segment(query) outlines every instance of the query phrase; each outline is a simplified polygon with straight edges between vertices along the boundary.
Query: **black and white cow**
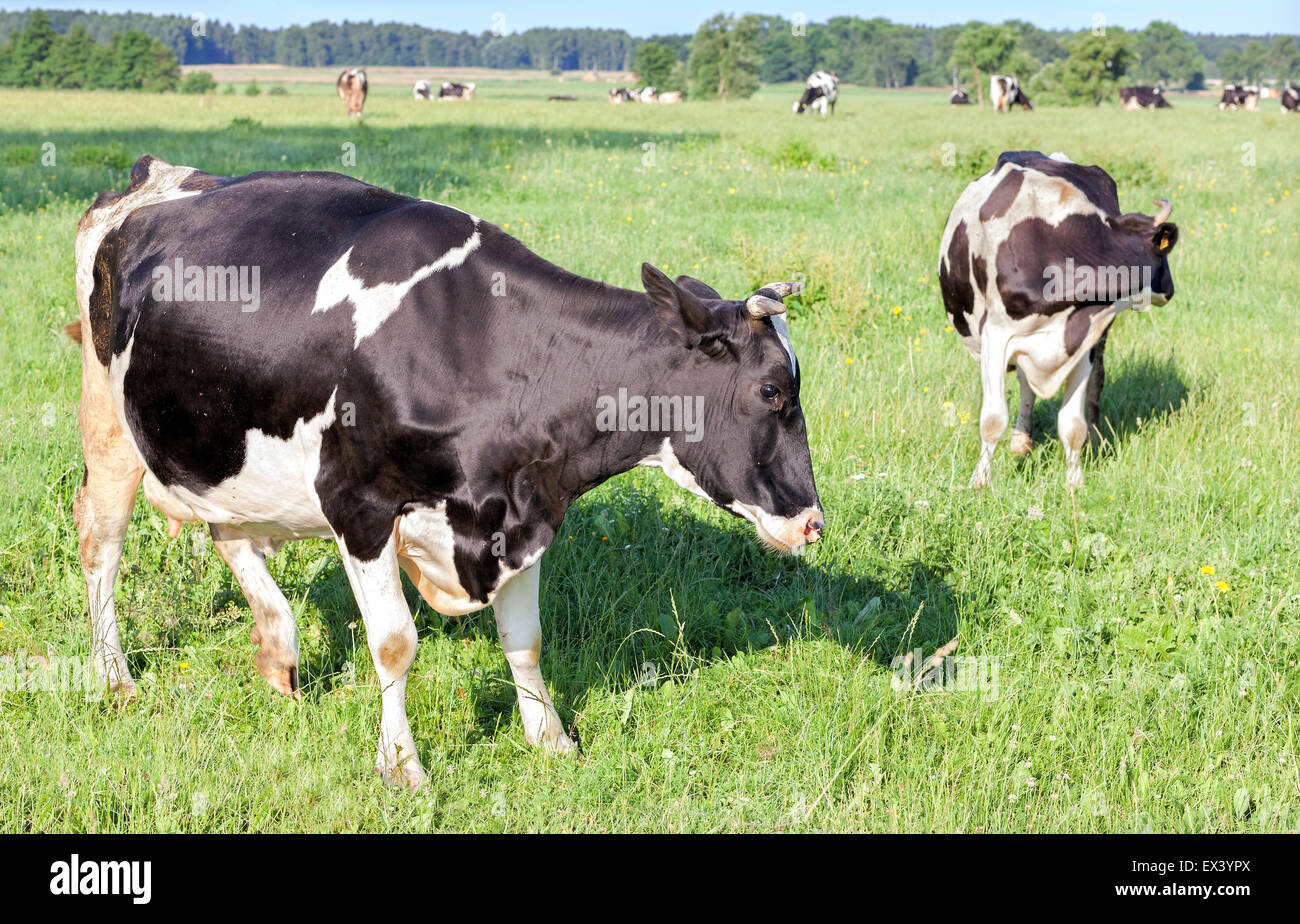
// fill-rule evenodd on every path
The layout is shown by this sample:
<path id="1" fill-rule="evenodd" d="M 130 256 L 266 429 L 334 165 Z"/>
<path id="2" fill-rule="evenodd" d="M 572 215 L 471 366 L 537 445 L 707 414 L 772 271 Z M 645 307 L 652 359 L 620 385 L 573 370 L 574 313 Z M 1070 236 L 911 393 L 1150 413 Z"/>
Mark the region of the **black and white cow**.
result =
<path id="1" fill-rule="evenodd" d="M 805 91 L 799 100 L 794 103 L 793 112 L 800 115 L 808 108 L 816 110 L 824 117 L 833 112 L 838 94 L 838 78 L 834 73 L 818 70 L 807 78 Z"/>
<path id="2" fill-rule="evenodd" d="M 1300 90 L 1293 86 L 1287 85 L 1280 94 L 1280 100 L 1283 113 L 1300 111 Z"/>
<path id="3" fill-rule="evenodd" d="M 1260 92 L 1257 86 L 1243 86 L 1236 84 L 1226 84 L 1218 106 L 1221 111 L 1226 110 L 1244 109 L 1250 111 L 1258 111 Z"/>
<path id="4" fill-rule="evenodd" d="M 538 602 L 540 560 L 576 497 L 635 465 L 658 467 L 678 485 L 751 522 L 765 546 L 792 553 L 819 539 L 823 526 L 800 401 L 800 376 L 780 301 L 799 287 L 774 283 L 741 300 L 727 300 L 703 283 L 642 264 L 643 293 L 576 276 L 540 258 L 500 229 L 465 212 L 323 172 L 266 172 L 230 179 L 144 157 L 133 166 L 128 190 L 102 194 L 80 220 L 76 241 L 76 291 L 81 319 L 69 331 L 82 342 L 81 434 L 86 468 L 74 510 L 88 591 L 95 663 L 114 691 L 134 692 L 115 616 L 113 587 L 138 484 L 177 534 L 182 522 L 204 522 L 250 603 L 259 672 L 282 694 L 298 694 L 297 632 L 290 607 L 263 560 L 286 540 L 327 536 L 336 542 L 361 614 L 383 693 L 377 768 L 389 781 L 418 787 L 425 780 L 404 711 L 406 680 L 418 639 L 399 576 L 404 572 L 435 611 L 462 615 L 491 605 L 517 689 L 527 741 L 561 752 L 572 748 L 537 666 L 541 642 Z"/>
<path id="5" fill-rule="evenodd" d="M 473 99 L 476 87 L 476 83 L 442 82 L 437 100 L 438 102 L 451 101 L 469 101 Z"/>
<path id="6" fill-rule="evenodd" d="M 979 488 L 989 483 L 992 458 L 1008 422 L 1005 382 L 1009 363 L 1015 367 L 1020 385 L 1020 408 L 1011 443 L 1012 453 L 1022 456 L 1032 449 L 1032 409 L 1035 395 L 1046 399 L 1065 386 L 1065 395 L 1058 417 L 1058 432 L 1066 454 L 1067 486 L 1082 484 L 1080 453 L 1090 427 L 1099 433 L 1099 399 L 1104 380 L 1103 351 L 1109 325 L 1120 312 L 1166 303 L 1174 291 L 1167 259 L 1179 236 L 1167 200 L 1158 200 L 1158 215 L 1121 214 L 1115 182 L 1101 167 L 1076 165 L 1063 155 L 1020 151 L 1002 153 L 993 169 L 971 183 L 954 204 L 941 241 L 939 268 L 940 289 L 951 325 L 980 367 L 983 399 L 980 421 L 982 449 L 970 483 Z"/>
<path id="7" fill-rule="evenodd" d="M 1124 87 L 1119 90 L 1122 108 L 1128 110 L 1168 108 L 1173 108 L 1171 103 L 1165 98 L 1160 87 L 1140 86 Z"/>
<path id="8" fill-rule="evenodd" d="M 631 89 L 624 87 L 618 87 L 609 89 L 608 99 L 611 104 L 621 104 L 625 102 L 636 102 L 640 100 Z"/>
<path id="9" fill-rule="evenodd" d="M 1009 112 L 1011 107 L 1018 104 L 1028 111 L 1033 109 L 1031 102 L 1020 86 L 1018 80 L 1015 76 L 993 75 L 990 81 L 990 97 L 993 108 L 997 111 L 1005 113 Z"/>
<path id="10" fill-rule="evenodd" d="M 431 86 L 427 80 L 417 80 L 413 87 L 413 97 L 415 101 L 431 101 L 432 97 Z"/>
<path id="11" fill-rule="evenodd" d="M 958 87 L 950 93 L 950 105 L 970 105 L 972 102 L 967 91 L 963 88 Z"/>
<path id="12" fill-rule="evenodd" d="M 348 115 L 361 117 L 368 90 L 368 81 L 364 70 L 357 68 L 350 68 L 342 71 L 336 83 L 336 88 L 340 98 L 346 103 Z"/>

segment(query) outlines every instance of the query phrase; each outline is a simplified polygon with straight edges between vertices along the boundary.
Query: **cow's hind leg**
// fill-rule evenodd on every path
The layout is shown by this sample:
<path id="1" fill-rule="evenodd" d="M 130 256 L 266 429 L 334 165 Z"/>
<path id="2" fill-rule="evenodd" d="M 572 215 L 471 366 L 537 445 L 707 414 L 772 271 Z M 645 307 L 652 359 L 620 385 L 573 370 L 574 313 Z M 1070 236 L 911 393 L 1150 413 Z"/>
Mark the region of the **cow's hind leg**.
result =
<path id="1" fill-rule="evenodd" d="M 338 542 L 346 572 L 364 621 L 368 643 L 381 687 L 382 713 L 375 769 L 388 784 L 418 789 L 427 782 L 427 776 L 418 759 L 405 708 L 407 674 L 416 654 L 417 632 L 403 593 L 395 541 L 391 537 L 375 559 L 365 560 L 350 555 L 342 538 Z"/>
<path id="2" fill-rule="evenodd" d="M 245 534 L 229 527 L 213 524 L 210 530 L 216 549 L 231 571 L 248 601 L 254 620 L 251 640 L 259 646 L 255 661 L 258 671 L 276 691 L 299 698 L 298 657 L 296 622 L 290 606 L 269 572 L 262 550 Z"/>
<path id="3" fill-rule="evenodd" d="M 109 391 L 106 370 L 91 358 L 83 358 L 83 378 L 79 417 L 85 464 L 84 479 L 74 499 L 74 515 L 79 537 L 79 554 L 87 587 L 92 634 L 92 655 L 96 669 L 111 691 L 130 696 L 137 691 L 124 654 L 114 607 L 114 588 L 126 534 L 144 468 L 136 452 L 124 436 L 116 418 Z"/>
<path id="4" fill-rule="evenodd" d="M 1014 456 L 1027 456 L 1033 447 L 1032 432 L 1032 414 L 1035 401 L 1035 396 L 1023 370 L 1017 365 L 1017 372 L 1019 384 L 1019 407 L 1017 419 L 1011 435 L 1009 449 Z"/>
<path id="5" fill-rule="evenodd" d="M 1105 379 L 1104 362 L 1104 351 L 1109 330 L 1107 330 L 1093 347 L 1091 351 L 1092 370 L 1087 384 L 1086 408 L 1089 442 L 1095 447 L 1103 438 L 1100 429 L 1101 420 L 1100 411 L 1100 398 Z"/>
<path id="6" fill-rule="evenodd" d="M 1067 378 L 1064 397 L 1058 416 L 1058 433 L 1065 453 L 1066 465 L 1066 484 L 1070 489 L 1082 486 L 1081 450 L 1089 432 L 1085 412 L 1085 405 L 1092 366 L 1088 355 L 1084 355 Z"/>
<path id="7" fill-rule="evenodd" d="M 982 488 L 989 484 L 993 457 L 997 443 L 1004 434 L 1008 420 L 1008 413 L 1006 393 L 1006 344 L 986 334 L 982 340 L 980 362 L 982 389 L 982 403 L 980 421 L 980 431 L 982 444 L 980 456 L 970 481 L 970 488 Z"/>
<path id="8" fill-rule="evenodd" d="M 548 692 L 539 667 L 541 636 L 539 605 L 540 561 L 512 577 L 497 590 L 493 603 L 499 636 L 512 673 L 527 742 L 534 745 L 541 744 L 551 752 L 562 753 L 573 750 L 573 743 L 566 734 Z"/>

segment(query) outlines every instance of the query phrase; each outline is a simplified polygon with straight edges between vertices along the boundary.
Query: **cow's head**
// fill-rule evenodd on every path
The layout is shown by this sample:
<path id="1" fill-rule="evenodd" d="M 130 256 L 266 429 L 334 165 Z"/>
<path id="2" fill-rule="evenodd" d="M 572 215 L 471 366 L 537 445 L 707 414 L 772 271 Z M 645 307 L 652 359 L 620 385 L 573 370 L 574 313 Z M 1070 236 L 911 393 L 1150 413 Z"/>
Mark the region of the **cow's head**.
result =
<path id="1" fill-rule="evenodd" d="M 826 94 L 820 86 L 810 86 L 805 89 L 800 99 L 794 103 L 793 110 L 794 114 L 801 114 L 816 100 Z"/>
<path id="2" fill-rule="evenodd" d="M 1121 243 L 1122 249 L 1136 254 L 1143 264 L 1151 267 L 1151 280 L 1149 288 L 1149 302 L 1154 305 L 1164 305 L 1173 297 L 1174 288 L 1167 258 L 1178 241 L 1178 227 L 1170 221 L 1173 206 L 1168 200 L 1160 199 L 1154 201 L 1160 207 L 1155 217 L 1139 213 L 1128 213 L 1112 223 L 1113 232 L 1126 238 Z"/>
<path id="3" fill-rule="evenodd" d="M 693 433 L 672 432 L 647 463 L 660 466 L 674 482 L 753 523 L 762 542 L 779 552 L 794 552 L 821 537 L 823 519 L 813 475 L 804 418 L 799 398 L 800 374 L 788 333 L 782 299 L 802 289 L 801 283 L 772 283 L 743 300 L 726 300 L 704 283 L 683 275 L 674 282 L 650 264 L 642 264 L 642 281 L 658 316 L 668 330 L 673 350 L 680 350 L 663 379 L 672 392 L 685 396 L 703 395 L 703 424 Z"/>

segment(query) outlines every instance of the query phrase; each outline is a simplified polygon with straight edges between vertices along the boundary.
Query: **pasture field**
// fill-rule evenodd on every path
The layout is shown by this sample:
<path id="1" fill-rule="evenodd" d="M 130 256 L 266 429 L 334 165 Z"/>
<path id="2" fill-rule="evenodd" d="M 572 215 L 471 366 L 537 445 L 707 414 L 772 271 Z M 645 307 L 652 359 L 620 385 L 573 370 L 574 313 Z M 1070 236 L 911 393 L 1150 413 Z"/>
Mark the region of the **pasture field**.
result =
<path id="1" fill-rule="evenodd" d="M 76 220 L 98 190 L 125 187 L 130 163 L 144 152 L 225 175 L 264 169 L 331 169 L 481 214 L 563 267 L 635 288 L 642 260 L 700 277 L 731 298 L 802 272 L 808 292 L 790 303 L 813 459 L 828 526 L 823 540 L 797 560 L 764 553 L 748 525 L 689 496 L 649 469 L 620 476 L 577 502 L 543 564 L 543 671 L 582 756 L 556 759 L 527 748 L 490 614 L 443 619 L 409 592 L 421 638 L 407 705 L 431 786 L 416 795 L 387 790 L 371 771 L 381 703 L 361 624 L 335 550 L 323 540 L 290 544 L 270 563 L 300 622 L 305 698 L 295 703 L 272 692 L 253 669 L 249 608 L 202 530 L 188 525 L 175 541 L 141 495 L 118 582 L 118 612 L 142 694 L 127 705 L 70 692 L 0 691 L 0 831 L 719 831 L 1256 832 L 1300 829 L 1300 374 L 1300 209 L 1300 119 L 1277 111 L 1219 113 L 1207 99 L 1176 100 L 1174 111 L 950 109 L 944 93 L 844 90 L 834 118 L 790 115 L 793 88 L 767 88 L 747 103 L 614 107 L 600 101 L 608 85 L 534 80 L 458 105 L 417 105 L 396 85 L 373 93 L 359 125 L 328 88 L 263 97 L 7 91 L 0 143 L 0 424 L 0 654 L 83 657 L 90 646 L 71 504 L 82 471 L 76 425 L 78 354 L 61 327 L 75 316 L 72 245 Z M 937 245 L 951 203 L 1005 149 L 1058 150 L 1111 171 L 1126 210 L 1154 212 L 1153 197 L 1170 197 L 1182 236 L 1170 261 L 1178 293 L 1169 305 L 1118 319 L 1108 345 L 1104 445 L 1085 459 L 1085 487 L 1067 493 L 1053 400 L 1037 404 L 1034 453 L 1017 465 L 1000 446 L 990 491 L 965 490 L 978 451 L 978 371 L 946 324 L 936 280 Z M 956 638 L 959 681 L 938 689 L 896 690 L 894 659 L 917 648 L 926 656 Z M 545 94 L 573 91 L 583 102 L 546 104 Z"/>

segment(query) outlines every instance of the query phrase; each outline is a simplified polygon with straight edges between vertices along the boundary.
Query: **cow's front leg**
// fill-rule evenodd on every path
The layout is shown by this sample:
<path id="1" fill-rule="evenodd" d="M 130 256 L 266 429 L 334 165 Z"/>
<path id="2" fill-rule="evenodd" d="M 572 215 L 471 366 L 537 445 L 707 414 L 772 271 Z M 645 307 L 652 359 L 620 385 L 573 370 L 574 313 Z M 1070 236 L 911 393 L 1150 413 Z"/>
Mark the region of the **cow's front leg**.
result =
<path id="1" fill-rule="evenodd" d="M 1058 433 L 1065 452 L 1066 466 L 1066 486 L 1070 488 L 1082 487 L 1081 449 L 1089 431 L 1085 411 L 1089 377 L 1092 370 L 1090 357 L 1085 354 L 1067 377 L 1064 398 L 1058 416 Z"/>
<path id="2" fill-rule="evenodd" d="M 1009 450 L 1012 454 L 1018 456 L 1027 456 L 1033 447 L 1032 432 L 1032 414 L 1035 401 L 1035 395 L 1022 368 L 1017 364 L 1017 373 L 1019 384 L 1019 409 L 1017 419 L 1010 440 Z"/>
<path id="3" fill-rule="evenodd" d="M 1104 351 L 1109 330 L 1107 330 L 1091 350 L 1092 371 L 1088 380 L 1086 406 L 1089 442 L 1095 449 L 1100 443 L 1103 437 L 1100 431 L 1100 398 L 1105 379 L 1104 364 Z"/>
<path id="4" fill-rule="evenodd" d="M 970 482 L 970 488 L 982 488 L 987 486 L 990 480 L 992 460 L 998 442 L 1004 433 L 1008 420 L 1006 389 L 1006 370 L 1005 343 L 987 335 L 982 339 L 980 364 L 982 388 L 982 403 L 980 420 L 981 452 Z"/>
<path id="5" fill-rule="evenodd" d="M 381 687 L 382 711 L 375 769 L 389 784 L 418 789 L 427 782 L 427 775 L 420 763 L 410 730 L 405 704 L 407 674 L 415 656 L 417 640 L 416 628 L 402 591 L 395 540 L 391 537 L 374 559 L 364 560 L 350 554 L 343 537 L 337 539 L 345 569 L 365 624 L 367 639 Z"/>
<path id="6" fill-rule="evenodd" d="M 541 639 L 539 601 L 540 561 L 508 579 L 497 591 L 493 603 L 499 635 L 515 684 L 526 740 L 530 745 L 542 744 L 551 752 L 562 753 L 573 750 L 574 745 L 566 734 L 546 688 L 539 666 Z"/>

